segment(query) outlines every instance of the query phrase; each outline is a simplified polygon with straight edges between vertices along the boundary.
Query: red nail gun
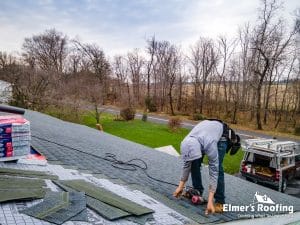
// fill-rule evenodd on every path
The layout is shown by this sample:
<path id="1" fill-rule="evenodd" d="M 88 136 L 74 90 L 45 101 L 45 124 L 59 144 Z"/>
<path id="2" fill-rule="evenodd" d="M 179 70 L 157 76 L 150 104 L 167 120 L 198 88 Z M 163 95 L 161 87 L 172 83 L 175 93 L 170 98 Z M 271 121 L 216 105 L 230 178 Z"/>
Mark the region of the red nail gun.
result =
<path id="1" fill-rule="evenodd" d="M 188 198 L 186 199 L 190 199 L 193 204 L 198 205 L 203 204 L 207 202 L 201 195 L 201 193 L 197 190 L 192 188 L 188 188 L 190 189 L 185 190 L 182 195 L 182 196 Z"/>

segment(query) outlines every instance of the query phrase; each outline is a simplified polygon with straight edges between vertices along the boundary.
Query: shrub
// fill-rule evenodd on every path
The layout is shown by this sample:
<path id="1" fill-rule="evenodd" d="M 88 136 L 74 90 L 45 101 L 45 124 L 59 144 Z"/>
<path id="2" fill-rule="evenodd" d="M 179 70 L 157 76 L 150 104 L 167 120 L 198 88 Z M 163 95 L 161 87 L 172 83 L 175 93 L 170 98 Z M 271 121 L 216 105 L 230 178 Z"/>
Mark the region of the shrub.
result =
<path id="1" fill-rule="evenodd" d="M 175 131 L 181 127 L 181 122 L 182 122 L 180 118 L 178 117 L 171 117 L 169 120 L 168 124 L 169 128 L 173 131 Z"/>
<path id="2" fill-rule="evenodd" d="M 296 126 L 294 130 L 294 134 L 298 136 L 300 136 L 300 126 Z"/>
<path id="3" fill-rule="evenodd" d="M 195 113 L 192 115 L 192 119 L 197 121 L 200 120 L 204 120 L 207 118 L 205 116 L 199 113 Z"/>
<path id="4" fill-rule="evenodd" d="M 124 121 L 124 119 L 119 115 L 115 115 L 113 119 L 115 121 Z"/>
<path id="5" fill-rule="evenodd" d="M 58 105 L 56 106 L 48 106 L 45 110 L 41 111 L 43 112 L 57 118 L 71 122 L 76 123 L 82 123 L 80 115 L 82 113 L 78 108 L 70 106 L 66 106 Z"/>
<path id="6" fill-rule="evenodd" d="M 129 107 L 125 108 L 120 111 L 120 115 L 123 119 L 127 121 L 132 120 L 134 119 L 135 115 L 135 110 L 133 108 Z"/>
<path id="7" fill-rule="evenodd" d="M 145 100 L 145 104 L 147 108 L 150 112 L 156 112 L 157 110 L 157 109 L 156 105 L 151 97 L 146 97 Z"/>
<path id="8" fill-rule="evenodd" d="M 143 113 L 142 117 L 142 121 L 146 122 L 147 120 L 147 113 Z"/>

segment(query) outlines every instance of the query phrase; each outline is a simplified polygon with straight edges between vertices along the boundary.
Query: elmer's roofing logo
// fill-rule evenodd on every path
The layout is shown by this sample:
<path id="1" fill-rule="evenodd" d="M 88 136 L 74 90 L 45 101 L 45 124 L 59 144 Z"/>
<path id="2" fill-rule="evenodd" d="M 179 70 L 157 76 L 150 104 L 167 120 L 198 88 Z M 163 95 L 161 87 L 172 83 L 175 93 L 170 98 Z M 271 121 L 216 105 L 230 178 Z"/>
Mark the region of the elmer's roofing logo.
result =
<path id="1" fill-rule="evenodd" d="M 275 202 L 270 198 L 266 195 L 259 195 L 257 191 L 254 196 L 256 199 L 257 203 L 270 204 L 275 204 Z M 255 203 L 254 201 L 253 203 Z"/>
<path id="2" fill-rule="evenodd" d="M 268 214 L 265 215 L 271 214 L 284 213 L 288 213 L 290 214 L 294 212 L 294 207 L 291 205 L 285 205 L 276 203 L 269 197 L 266 194 L 262 195 L 257 192 L 254 195 L 252 204 L 246 205 L 241 205 L 223 204 L 223 211 L 226 212 L 232 212 L 245 213 L 250 212 L 255 213 L 259 213 L 263 212 Z"/>

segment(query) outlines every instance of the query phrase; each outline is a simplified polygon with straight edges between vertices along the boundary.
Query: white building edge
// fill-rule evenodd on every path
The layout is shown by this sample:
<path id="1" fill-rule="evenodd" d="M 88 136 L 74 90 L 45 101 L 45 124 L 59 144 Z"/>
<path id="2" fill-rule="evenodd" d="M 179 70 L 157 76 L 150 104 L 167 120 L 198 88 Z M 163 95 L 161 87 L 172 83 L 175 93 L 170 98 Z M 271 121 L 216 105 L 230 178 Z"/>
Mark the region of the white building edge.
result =
<path id="1" fill-rule="evenodd" d="M 12 96 L 12 85 L 10 83 L 0 80 L 0 103 L 7 103 L 11 100 Z"/>

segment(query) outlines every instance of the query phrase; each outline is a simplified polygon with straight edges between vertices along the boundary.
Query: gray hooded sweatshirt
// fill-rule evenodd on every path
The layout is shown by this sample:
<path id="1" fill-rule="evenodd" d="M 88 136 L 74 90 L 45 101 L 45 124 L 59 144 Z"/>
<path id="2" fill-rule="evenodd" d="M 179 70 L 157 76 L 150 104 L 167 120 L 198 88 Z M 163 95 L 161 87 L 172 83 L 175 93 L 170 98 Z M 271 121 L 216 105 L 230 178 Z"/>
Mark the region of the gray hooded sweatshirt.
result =
<path id="1" fill-rule="evenodd" d="M 223 126 L 222 122 L 205 120 L 195 126 L 190 132 L 184 139 L 181 143 L 181 154 L 183 162 L 183 169 L 181 181 L 187 182 L 189 175 L 191 171 L 191 165 L 193 160 L 201 158 L 204 153 L 208 156 L 209 164 L 209 191 L 215 192 L 217 187 L 217 183 L 219 170 L 218 149 L 217 143 L 219 142 L 222 136 L 223 132 Z"/>

